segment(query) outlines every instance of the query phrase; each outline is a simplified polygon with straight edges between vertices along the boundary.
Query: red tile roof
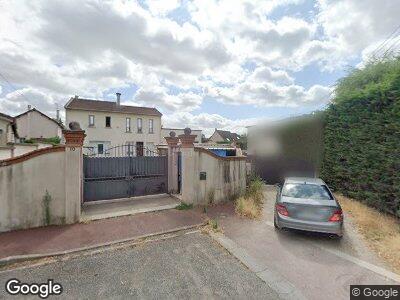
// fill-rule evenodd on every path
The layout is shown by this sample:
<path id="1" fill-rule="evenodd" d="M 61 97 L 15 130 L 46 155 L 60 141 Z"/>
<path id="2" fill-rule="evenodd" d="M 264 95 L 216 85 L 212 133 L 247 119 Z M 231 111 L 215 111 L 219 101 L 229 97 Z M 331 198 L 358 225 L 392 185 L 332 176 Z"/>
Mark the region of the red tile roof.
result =
<path id="1" fill-rule="evenodd" d="M 121 105 L 117 105 L 117 103 L 112 101 L 107 101 L 86 99 L 74 97 L 65 105 L 66 110 L 67 109 L 83 110 L 92 111 L 117 112 L 122 113 L 128 113 L 140 115 L 163 116 L 156 108 Z"/>

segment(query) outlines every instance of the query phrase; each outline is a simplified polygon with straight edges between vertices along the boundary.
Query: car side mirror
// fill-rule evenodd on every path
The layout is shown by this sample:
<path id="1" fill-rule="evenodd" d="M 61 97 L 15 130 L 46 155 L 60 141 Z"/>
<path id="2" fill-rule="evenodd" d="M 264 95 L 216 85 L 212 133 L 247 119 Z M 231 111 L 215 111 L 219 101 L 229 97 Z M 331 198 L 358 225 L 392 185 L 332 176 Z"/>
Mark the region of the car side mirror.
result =
<path id="1" fill-rule="evenodd" d="M 280 183 L 276 183 L 275 186 L 276 187 L 280 189 L 282 186 Z"/>

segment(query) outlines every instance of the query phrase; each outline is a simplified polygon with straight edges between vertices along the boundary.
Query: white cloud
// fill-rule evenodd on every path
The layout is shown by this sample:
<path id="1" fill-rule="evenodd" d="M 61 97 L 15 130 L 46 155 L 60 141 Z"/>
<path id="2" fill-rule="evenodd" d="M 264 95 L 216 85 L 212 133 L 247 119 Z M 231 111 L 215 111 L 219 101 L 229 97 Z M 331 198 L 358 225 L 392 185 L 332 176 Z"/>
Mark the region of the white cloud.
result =
<path id="1" fill-rule="evenodd" d="M 232 119 L 226 118 L 218 114 L 201 113 L 197 115 L 187 112 L 182 112 L 163 116 L 164 127 L 176 127 L 180 128 L 189 127 L 193 129 L 202 129 L 204 134 L 207 136 L 211 135 L 215 128 L 241 133 L 245 133 L 246 131 L 245 127 L 248 126 L 253 125 L 260 120 L 259 118 L 237 119 Z"/>
<path id="2" fill-rule="evenodd" d="M 57 106 L 56 101 L 53 97 L 38 90 L 30 88 L 24 88 L 7 94 L 6 96 L 0 99 L 0 111 L 5 111 L 13 115 L 19 114 L 27 109 L 28 105 L 30 105 L 34 108 L 36 108 L 43 112 L 48 114 L 51 116 L 55 116 Z"/>
<path id="3" fill-rule="evenodd" d="M 157 0 L 147 0 L 146 3 L 148 7 L 150 12 L 154 15 L 157 15 L 164 16 L 175 9 L 181 4 L 181 0 L 161 0 L 163 1 Z"/>
<path id="4" fill-rule="evenodd" d="M 198 126 L 232 128 L 237 124 L 242 124 L 242 120 L 230 120 L 217 115 L 204 114 L 194 115 L 193 110 L 200 110 L 204 97 L 230 105 L 249 105 L 257 107 L 314 106 L 328 101 L 331 89 L 318 84 L 319 78 L 315 78 L 315 84 L 308 88 L 302 87 L 292 73 L 314 63 L 323 71 L 336 71 L 360 56 L 364 59 L 397 27 L 400 7 L 391 0 L 373 1 L 343 0 L 317 0 L 316 15 L 301 14 L 270 18 L 273 12 L 286 6 L 302 4 L 301 0 L 240 1 L 222 0 L 169 0 L 163 1 L 147 0 L 142 5 L 135 1 L 113 0 L 55 1 L 0 1 L 0 70 L 19 91 L 0 94 L 0 110 L 13 114 L 25 109 L 28 102 L 46 112 L 52 112 L 57 102 L 61 106 L 73 95 L 94 98 L 103 98 L 118 89 L 134 87 L 139 89 L 132 99 L 123 98 L 126 102 L 158 107 L 166 113 L 166 118 L 175 122 L 191 122 Z M 186 12 L 178 22 L 171 18 L 178 10 Z M 182 114 L 172 118 L 174 111 Z"/>
<path id="5" fill-rule="evenodd" d="M 317 20 L 321 25 L 327 37 L 332 40 L 349 53 L 356 54 L 365 48 L 374 43 L 382 41 L 392 32 L 398 27 L 399 23 L 400 5 L 392 0 L 383 0 L 379 1 L 371 0 L 365 0 L 361 1 L 355 0 L 319 0 L 319 12 Z"/>
<path id="6" fill-rule="evenodd" d="M 168 94 L 167 88 L 161 87 L 154 87 L 148 90 L 144 89 L 139 89 L 135 97 L 135 101 L 142 105 L 149 106 L 155 106 L 168 111 L 191 111 L 199 107 L 202 101 L 202 96 L 191 92 L 180 93 L 176 95 Z"/>

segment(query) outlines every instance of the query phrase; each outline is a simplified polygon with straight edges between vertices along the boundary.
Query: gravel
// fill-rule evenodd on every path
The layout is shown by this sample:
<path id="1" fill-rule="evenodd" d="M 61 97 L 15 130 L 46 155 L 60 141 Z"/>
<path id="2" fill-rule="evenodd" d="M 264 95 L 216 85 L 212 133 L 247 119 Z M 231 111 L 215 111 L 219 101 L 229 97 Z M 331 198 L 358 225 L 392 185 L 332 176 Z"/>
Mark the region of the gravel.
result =
<path id="1" fill-rule="evenodd" d="M 46 282 L 48 278 L 62 284 L 64 291 L 58 298 L 75 298 L 89 299 L 116 298 L 167 299 L 219 298 L 242 299 L 278 299 L 277 294 L 255 275 L 206 235 L 198 232 L 197 233 L 185 234 L 172 238 L 121 249 L 107 250 L 102 253 L 88 255 L 39 266 L 0 272 L 0 283 L 3 288 L 0 295 L 0 299 L 12 298 L 5 293 L 4 287 L 7 280 L 11 278 L 17 278 L 23 282 L 32 283 Z"/>

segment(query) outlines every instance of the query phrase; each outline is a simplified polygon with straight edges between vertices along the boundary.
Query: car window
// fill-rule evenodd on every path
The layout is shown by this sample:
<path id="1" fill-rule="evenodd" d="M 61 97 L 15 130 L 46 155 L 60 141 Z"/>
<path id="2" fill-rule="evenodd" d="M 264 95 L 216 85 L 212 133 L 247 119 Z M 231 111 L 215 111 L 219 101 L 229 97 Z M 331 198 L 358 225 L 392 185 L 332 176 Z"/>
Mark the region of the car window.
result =
<path id="1" fill-rule="evenodd" d="M 325 200 L 334 200 L 330 193 L 328 189 L 325 185 L 307 184 L 288 183 L 284 185 L 282 193 L 283 196 L 297 198 L 305 198 Z"/>

